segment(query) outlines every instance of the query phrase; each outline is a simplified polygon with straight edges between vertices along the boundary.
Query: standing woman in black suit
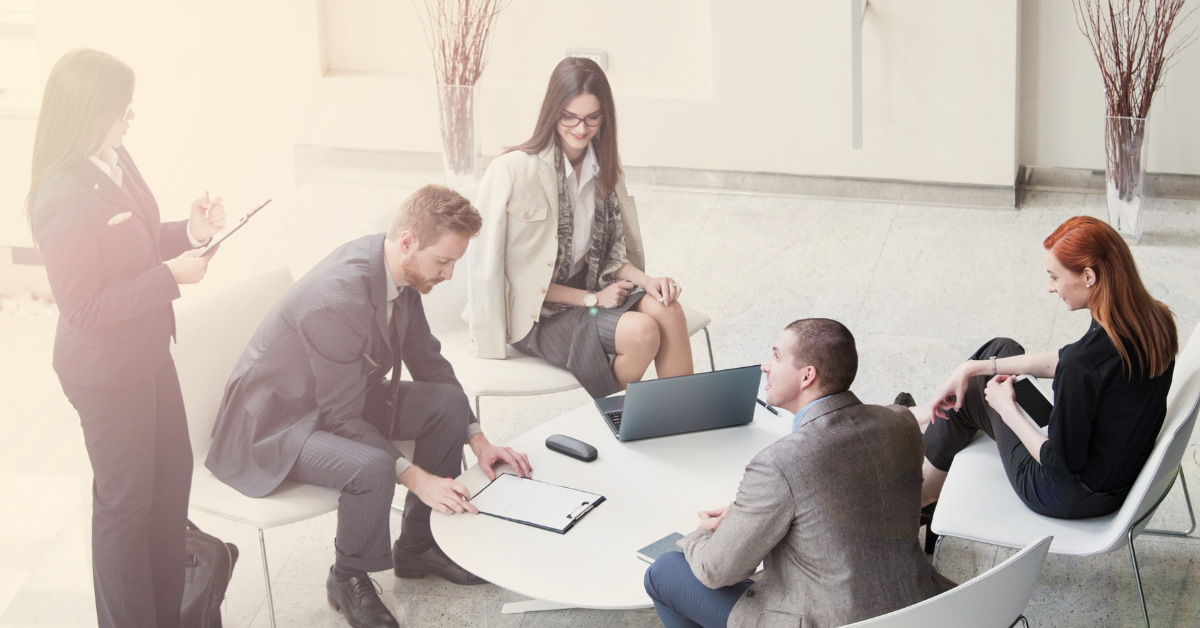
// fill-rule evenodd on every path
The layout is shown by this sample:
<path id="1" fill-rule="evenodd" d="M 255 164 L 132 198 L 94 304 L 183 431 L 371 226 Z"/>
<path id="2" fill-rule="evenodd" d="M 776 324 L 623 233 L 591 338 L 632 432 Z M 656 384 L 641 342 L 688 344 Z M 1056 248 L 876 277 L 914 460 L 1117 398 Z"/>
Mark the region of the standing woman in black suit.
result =
<path id="1" fill-rule="evenodd" d="M 35 137 L 31 186 L 26 206 L 60 312 L 52 363 L 67 397 L 79 413 L 93 473 L 92 561 L 98 621 L 100 628 L 173 628 L 179 626 L 184 574 L 184 540 L 192 467 L 192 458 L 181 391 L 168 346 L 175 332 L 172 301 L 180 296 L 179 285 L 199 282 L 207 271 L 208 258 L 199 256 L 198 248 L 226 225 L 220 198 L 194 200 L 189 220 L 161 224 L 156 201 L 122 143 L 131 121 L 134 74 L 128 66 L 107 53 L 77 49 L 62 57 L 47 80 Z"/>

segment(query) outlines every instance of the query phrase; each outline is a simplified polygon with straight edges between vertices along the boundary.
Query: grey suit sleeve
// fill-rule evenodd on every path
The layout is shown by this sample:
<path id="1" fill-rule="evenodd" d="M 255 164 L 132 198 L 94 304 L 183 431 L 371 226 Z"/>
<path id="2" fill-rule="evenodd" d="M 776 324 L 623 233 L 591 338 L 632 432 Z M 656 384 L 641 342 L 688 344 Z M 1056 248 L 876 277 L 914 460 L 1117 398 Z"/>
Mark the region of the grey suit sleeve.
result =
<path id="1" fill-rule="evenodd" d="M 795 513 L 795 502 L 787 482 L 780 469 L 765 454 L 761 453 L 748 465 L 735 500 L 724 520 L 714 533 L 700 528 L 678 542 L 694 574 L 706 587 L 717 588 L 732 585 L 752 575 L 758 565 L 789 531 Z"/>
<path id="2" fill-rule="evenodd" d="M 314 394 L 319 413 L 318 424 L 322 430 L 377 448 L 390 454 L 396 460 L 401 455 L 378 430 L 362 418 L 367 381 L 363 371 L 362 356 L 366 346 L 367 328 L 362 321 L 371 322 L 369 318 L 349 315 L 349 309 L 355 305 L 332 302 L 318 307 L 303 314 L 297 321 L 297 331 L 315 377 Z"/>
<path id="3" fill-rule="evenodd" d="M 421 299 L 415 299 L 413 305 L 410 309 L 403 349 L 403 359 L 414 381 L 450 384 L 461 388 L 452 366 L 440 352 L 440 342 L 432 333 L 423 309 Z M 477 417 L 471 412 L 468 422 L 468 438 L 481 431 Z"/>

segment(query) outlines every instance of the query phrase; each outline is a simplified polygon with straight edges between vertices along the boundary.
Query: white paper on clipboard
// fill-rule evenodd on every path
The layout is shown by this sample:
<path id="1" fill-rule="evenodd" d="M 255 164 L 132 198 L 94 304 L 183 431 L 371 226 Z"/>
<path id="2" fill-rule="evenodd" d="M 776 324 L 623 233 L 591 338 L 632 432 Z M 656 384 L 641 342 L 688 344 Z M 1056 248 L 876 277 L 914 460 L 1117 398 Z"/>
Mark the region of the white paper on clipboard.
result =
<path id="1" fill-rule="evenodd" d="M 469 500 L 481 513 L 562 533 L 568 529 L 593 507 L 604 501 L 603 496 L 579 490 L 515 476 L 505 472 Z"/>

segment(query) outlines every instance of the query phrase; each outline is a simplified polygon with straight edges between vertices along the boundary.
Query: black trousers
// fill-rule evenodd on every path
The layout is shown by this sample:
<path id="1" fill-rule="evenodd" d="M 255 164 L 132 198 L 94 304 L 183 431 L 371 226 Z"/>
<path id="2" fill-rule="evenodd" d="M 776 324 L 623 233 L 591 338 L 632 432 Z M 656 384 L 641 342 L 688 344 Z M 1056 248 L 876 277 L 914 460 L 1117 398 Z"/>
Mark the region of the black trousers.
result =
<path id="1" fill-rule="evenodd" d="M 99 628 L 174 628 L 179 626 L 184 581 L 185 533 L 193 462 L 182 396 L 174 363 L 169 359 L 153 377 L 124 388 L 100 389 L 82 387 L 62 382 L 64 392 L 79 414 L 93 471 L 92 563 Z"/>
<path id="2" fill-rule="evenodd" d="M 938 470 L 948 471 L 956 454 L 968 445 L 978 431 L 982 430 L 995 441 L 1010 483 L 1020 499 L 1033 511 L 1046 516 L 1065 519 L 1076 519 L 1100 516 L 1116 511 L 1123 503 L 1127 490 L 1116 493 L 1095 493 L 1073 475 L 1064 462 L 1045 444 L 1039 454 L 1042 462 L 1036 461 L 1014 432 L 1003 421 L 999 414 L 987 404 L 983 393 L 990 376 L 979 376 L 970 379 L 961 410 L 950 410 L 947 419 L 938 419 L 928 427 L 923 437 L 926 459 Z M 973 360 L 986 360 L 994 356 L 1000 358 L 1025 354 L 1023 347 L 1010 338 L 996 338 L 986 343 L 969 358 Z"/>
<path id="3" fill-rule="evenodd" d="M 390 509 L 397 481 L 394 462 L 390 453 L 373 446 L 318 430 L 306 442 L 287 478 L 296 481 L 340 490 L 334 560 L 340 567 L 363 572 L 383 571 L 392 567 L 390 526 Z M 461 473 L 462 447 L 466 439 L 470 410 L 469 401 L 460 386 L 421 382 L 400 382 L 396 420 L 385 437 L 391 440 L 416 440 L 413 464 L 437 477 L 455 477 Z M 410 491 L 406 499 L 399 545 L 417 553 L 435 543 L 430 528 L 431 508 Z M 386 382 L 368 391 L 363 417 L 375 425 L 387 425 L 382 416 L 391 417 L 387 396 L 391 389 Z"/>

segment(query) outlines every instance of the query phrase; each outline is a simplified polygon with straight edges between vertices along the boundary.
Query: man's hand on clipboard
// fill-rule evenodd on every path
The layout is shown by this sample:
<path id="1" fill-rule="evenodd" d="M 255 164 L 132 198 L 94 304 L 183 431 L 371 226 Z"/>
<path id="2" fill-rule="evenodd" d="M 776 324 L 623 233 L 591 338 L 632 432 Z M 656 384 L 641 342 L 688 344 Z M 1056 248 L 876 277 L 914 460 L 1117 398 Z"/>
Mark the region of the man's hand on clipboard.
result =
<path id="1" fill-rule="evenodd" d="M 234 227 L 225 233 L 219 238 L 215 238 L 209 244 L 199 255 L 205 258 L 210 258 L 215 253 L 219 246 L 249 221 L 249 219 L 271 202 L 271 199 L 267 199 L 264 203 L 255 208 L 248 213 L 237 222 Z M 222 217 L 222 226 L 224 226 L 224 221 Z"/>
<path id="2" fill-rule="evenodd" d="M 397 480 L 425 503 L 433 509 L 448 515 L 466 512 L 478 514 L 478 509 L 470 503 L 471 493 L 467 488 L 453 479 L 437 477 L 413 465 L 400 474 Z"/>

